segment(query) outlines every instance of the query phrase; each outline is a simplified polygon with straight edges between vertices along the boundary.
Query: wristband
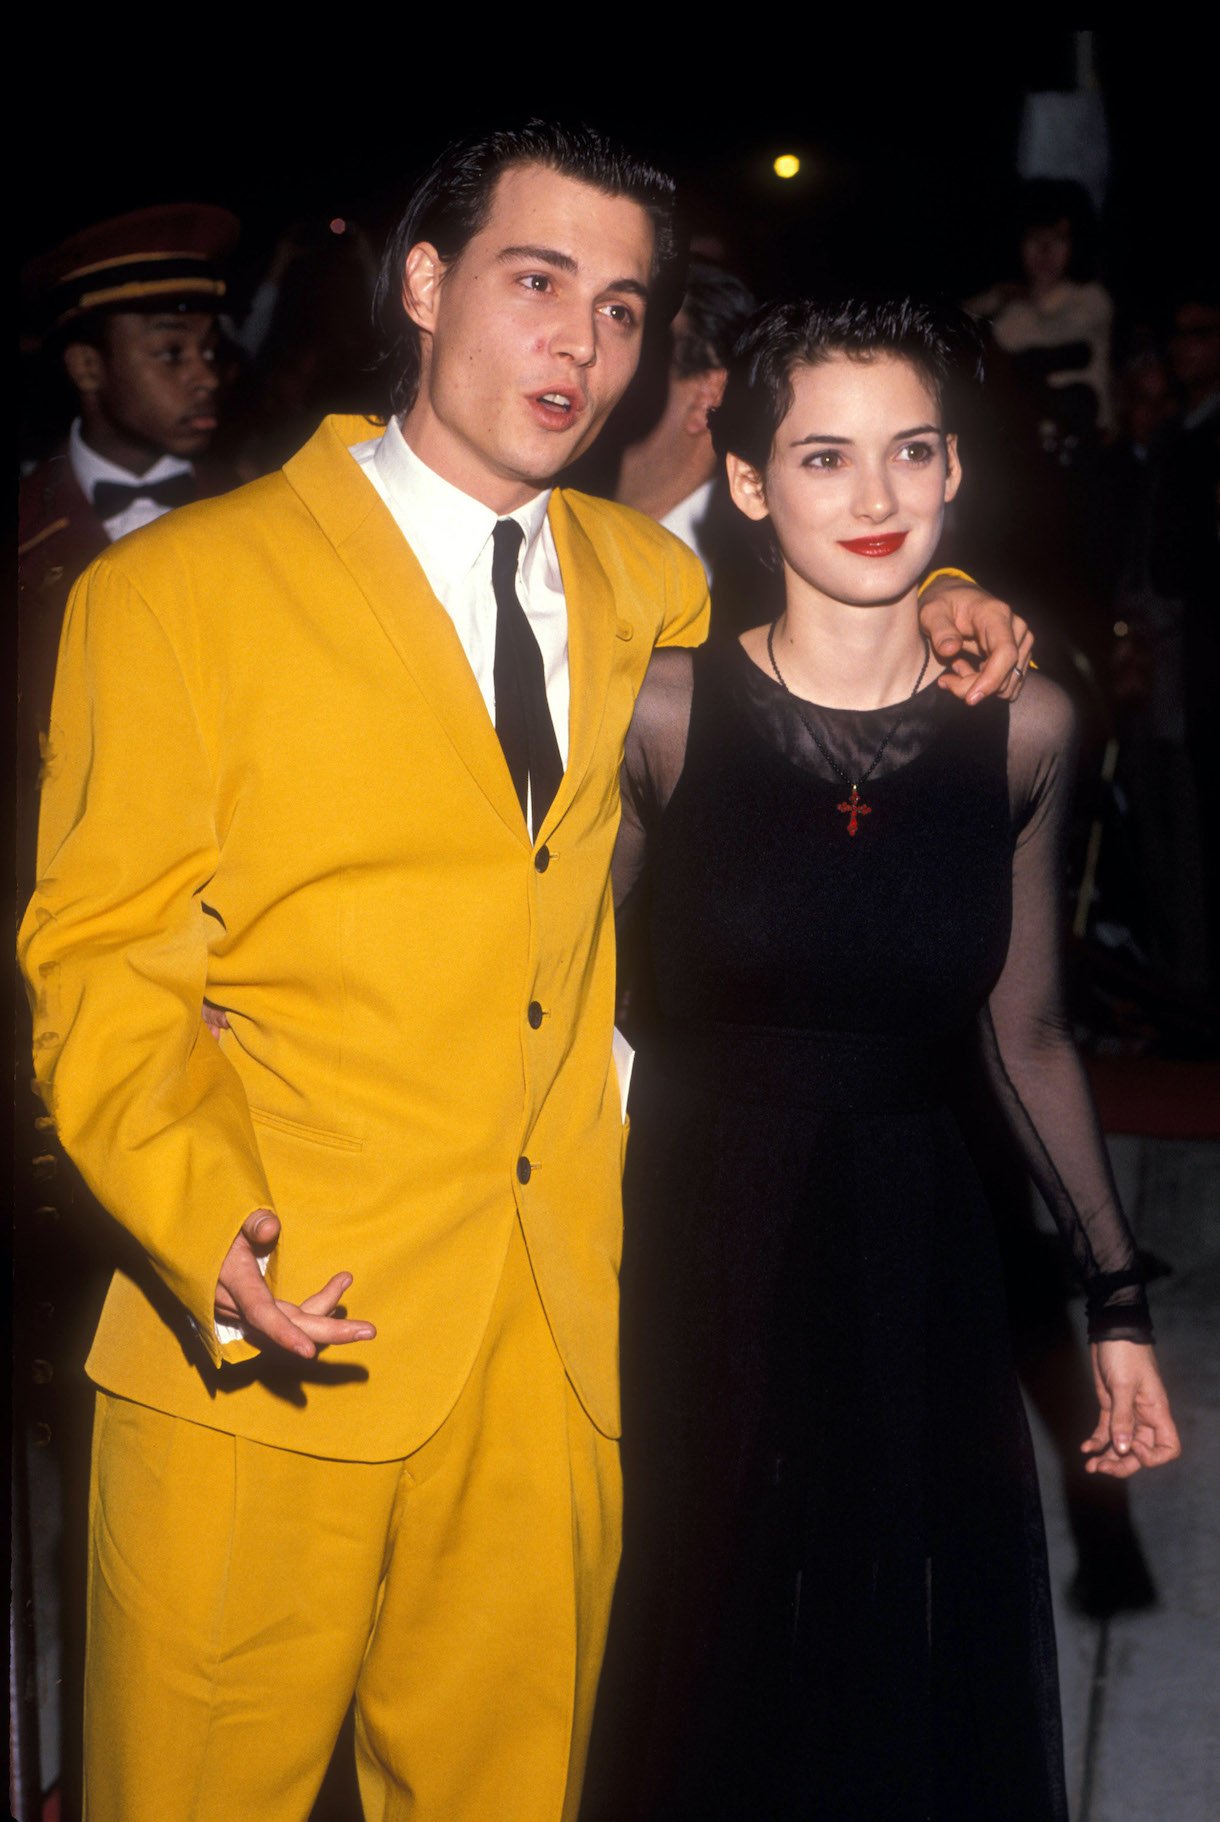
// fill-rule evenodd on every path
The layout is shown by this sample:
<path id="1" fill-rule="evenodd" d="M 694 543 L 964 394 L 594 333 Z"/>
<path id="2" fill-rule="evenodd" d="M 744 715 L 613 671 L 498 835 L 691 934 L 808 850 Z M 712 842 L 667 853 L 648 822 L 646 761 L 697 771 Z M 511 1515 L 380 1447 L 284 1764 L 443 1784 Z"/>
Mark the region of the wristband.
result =
<path id="1" fill-rule="evenodd" d="M 963 570 L 952 567 L 942 567 L 933 570 L 919 585 L 916 596 L 922 596 L 923 592 L 936 580 L 943 577 L 955 578 L 973 587 L 979 586 L 973 577 Z"/>

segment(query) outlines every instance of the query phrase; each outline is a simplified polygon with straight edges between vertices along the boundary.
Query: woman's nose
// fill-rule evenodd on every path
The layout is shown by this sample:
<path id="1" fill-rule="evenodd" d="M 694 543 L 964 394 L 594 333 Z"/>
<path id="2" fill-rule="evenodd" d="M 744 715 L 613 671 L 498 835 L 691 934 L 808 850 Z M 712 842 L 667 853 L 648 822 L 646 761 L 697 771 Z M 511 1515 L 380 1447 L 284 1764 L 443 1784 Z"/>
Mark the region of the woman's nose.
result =
<path id="1" fill-rule="evenodd" d="M 891 480 L 885 468 L 871 469 L 864 468 L 859 472 L 858 483 L 853 502 L 853 509 L 858 516 L 875 522 L 890 517 L 896 508 L 896 501 Z"/>

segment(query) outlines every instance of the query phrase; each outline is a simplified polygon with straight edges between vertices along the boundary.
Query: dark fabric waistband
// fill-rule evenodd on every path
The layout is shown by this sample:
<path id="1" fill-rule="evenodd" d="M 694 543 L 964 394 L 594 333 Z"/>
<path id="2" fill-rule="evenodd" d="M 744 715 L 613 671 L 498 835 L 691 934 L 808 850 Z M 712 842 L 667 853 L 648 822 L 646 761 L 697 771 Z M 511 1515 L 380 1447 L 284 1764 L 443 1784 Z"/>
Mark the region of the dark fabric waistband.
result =
<path id="1" fill-rule="evenodd" d="M 714 1024 L 681 1026 L 668 1023 L 645 1039 L 640 1049 L 663 1073 L 688 1085 L 736 1100 L 859 1113 L 923 1112 L 944 1102 L 951 1050 L 949 1042 L 931 1044 L 925 1039 L 895 1035 Z"/>

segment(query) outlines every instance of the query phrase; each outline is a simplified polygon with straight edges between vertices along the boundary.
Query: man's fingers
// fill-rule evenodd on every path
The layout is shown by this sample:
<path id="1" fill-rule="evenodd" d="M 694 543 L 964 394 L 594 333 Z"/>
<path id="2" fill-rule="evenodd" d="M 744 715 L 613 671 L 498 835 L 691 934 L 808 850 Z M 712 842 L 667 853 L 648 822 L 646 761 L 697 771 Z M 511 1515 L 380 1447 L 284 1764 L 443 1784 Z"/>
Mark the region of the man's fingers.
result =
<path id="1" fill-rule="evenodd" d="M 336 1274 L 317 1292 L 302 1300 L 297 1307 L 304 1313 L 314 1315 L 329 1315 L 353 1281 L 351 1273 L 341 1272 Z"/>
<path id="2" fill-rule="evenodd" d="M 285 1308 L 296 1311 L 291 1319 L 295 1328 L 321 1346 L 349 1343 L 374 1339 L 376 1334 L 375 1326 L 363 1319 L 334 1317 L 308 1314 L 296 1306 L 281 1306 L 282 1312 Z"/>
<path id="3" fill-rule="evenodd" d="M 1019 648 L 1013 639 L 1004 635 L 988 653 L 982 666 L 976 675 L 973 688 L 966 697 L 967 702 L 973 704 L 983 700 L 986 696 L 1001 693 L 1008 684 L 1018 681 L 1015 674 L 1018 667 Z"/>
<path id="4" fill-rule="evenodd" d="M 255 1210 L 242 1224 L 241 1233 L 253 1247 L 263 1250 L 271 1248 L 278 1240 L 280 1232 L 280 1221 L 269 1209 Z"/>
<path id="5" fill-rule="evenodd" d="M 256 1284 L 228 1285 L 235 1308 L 234 1319 L 266 1341 L 306 1359 L 312 1359 L 317 1351 L 313 1339 L 286 1313 L 292 1306 L 281 1306 L 273 1296 L 255 1266 Z"/>

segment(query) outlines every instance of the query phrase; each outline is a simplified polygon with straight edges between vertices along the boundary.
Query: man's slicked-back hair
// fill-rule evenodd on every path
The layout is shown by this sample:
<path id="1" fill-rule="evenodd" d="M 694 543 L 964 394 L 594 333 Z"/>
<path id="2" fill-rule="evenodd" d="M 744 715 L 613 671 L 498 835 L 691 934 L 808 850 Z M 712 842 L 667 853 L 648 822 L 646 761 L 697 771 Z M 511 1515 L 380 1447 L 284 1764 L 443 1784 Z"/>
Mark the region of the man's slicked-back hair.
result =
<path id="1" fill-rule="evenodd" d="M 981 337 L 970 317 L 953 302 L 906 297 L 843 296 L 766 305 L 744 328 L 734 349 L 723 400 L 708 416 L 713 442 L 719 456 L 732 452 L 760 473 L 769 460 L 777 431 L 794 400 L 793 375 L 798 368 L 817 365 L 838 353 L 865 363 L 879 356 L 893 356 L 909 362 L 925 380 L 938 403 L 951 417 L 959 388 L 982 378 Z"/>
<path id="2" fill-rule="evenodd" d="M 688 268 L 681 313 L 686 322 L 681 330 L 675 325 L 673 364 L 679 376 L 685 378 L 727 367 L 737 336 L 756 308 L 756 299 L 747 286 L 732 273 L 710 262 L 692 259 Z"/>
<path id="3" fill-rule="evenodd" d="M 652 290 L 676 304 L 680 280 L 674 182 L 666 174 L 590 127 L 532 119 L 520 126 L 457 141 L 443 151 L 417 186 L 385 249 L 374 294 L 374 314 L 381 342 L 380 365 L 385 385 L 387 414 L 407 411 L 415 400 L 422 368 L 421 332 L 402 306 L 402 288 L 406 254 L 419 242 L 431 243 L 446 264 L 456 260 L 487 220 L 498 178 L 509 169 L 533 164 L 579 180 L 612 196 L 622 196 L 641 205 L 654 227 Z"/>

